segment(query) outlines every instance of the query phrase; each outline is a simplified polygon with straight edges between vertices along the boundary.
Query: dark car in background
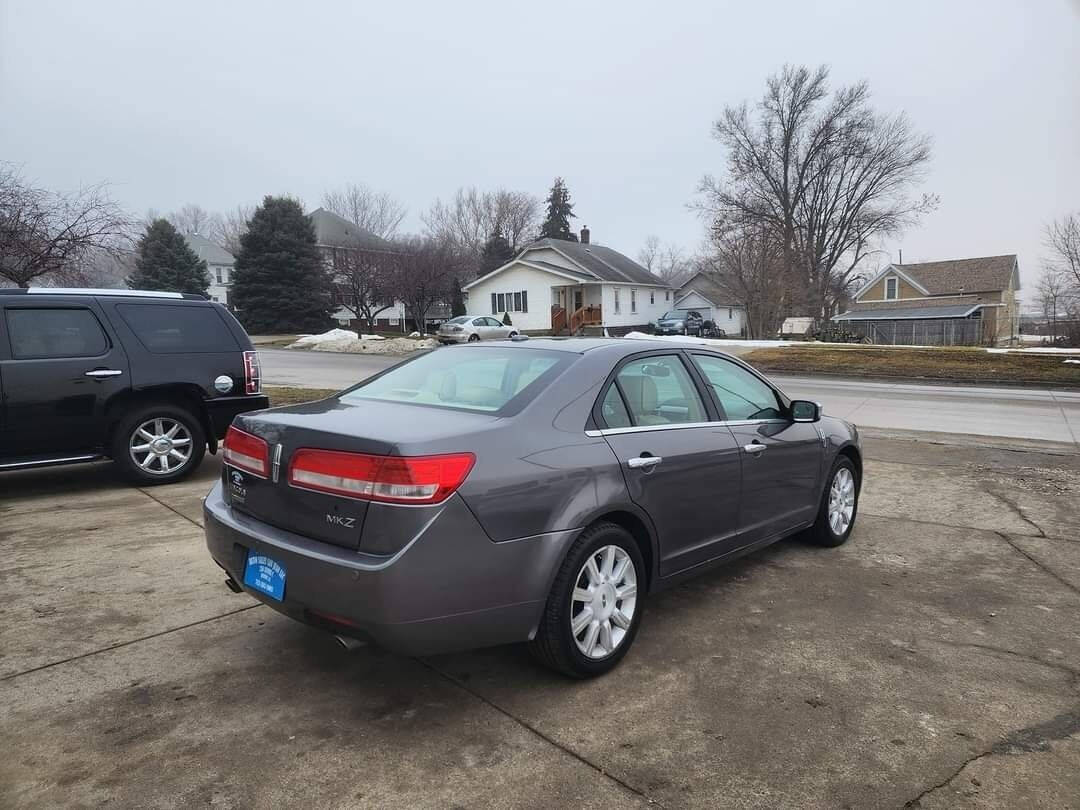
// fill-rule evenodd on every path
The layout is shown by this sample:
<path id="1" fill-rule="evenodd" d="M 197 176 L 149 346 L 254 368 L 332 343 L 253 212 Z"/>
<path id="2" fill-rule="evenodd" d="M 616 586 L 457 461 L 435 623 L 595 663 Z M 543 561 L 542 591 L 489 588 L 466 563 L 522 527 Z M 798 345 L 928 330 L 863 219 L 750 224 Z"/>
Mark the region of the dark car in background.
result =
<path id="1" fill-rule="evenodd" d="M 703 319 L 700 313 L 694 310 L 672 310 L 663 314 L 657 321 L 655 325 L 655 333 L 659 335 L 699 335 L 702 330 Z"/>
<path id="2" fill-rule="evenodd" d="M 372 639 L 391 649 L 418 655 L 527 640 L 539 660 L 576 678 L 599 674 L 615 666 L 633 642 L 647 595 L 799 531 L 826 547 L 846 542 L 855 520 L 862 468 L 857 430 L 847 422 L 823 416 L 815 402 L 792 401 L 751 367 L 722 353 L 664 342 L 573 339 L 471 344 L 415 356 L 329 399 L 238 416 L 225 439 L 222 477 L 203 502 L 208 549 L 234 591 L 245 590 L 287 616 L 330 630 L 341 639 Z"/>
<path id="3" fill-rule="evenodd" d="M 268 399 L 262 394 L 258 356 L 240 323 L 221 305 L 196 296 L 177 293 L 104 290 L 33 288 L 0 290 L 0 471 L 82 462 L 111 458 L 130 481 L 143 485 L 170 483 L 186 477 L 198 466 L 207 448 L 214 452 L 236 414 L 268 407 Z"/>

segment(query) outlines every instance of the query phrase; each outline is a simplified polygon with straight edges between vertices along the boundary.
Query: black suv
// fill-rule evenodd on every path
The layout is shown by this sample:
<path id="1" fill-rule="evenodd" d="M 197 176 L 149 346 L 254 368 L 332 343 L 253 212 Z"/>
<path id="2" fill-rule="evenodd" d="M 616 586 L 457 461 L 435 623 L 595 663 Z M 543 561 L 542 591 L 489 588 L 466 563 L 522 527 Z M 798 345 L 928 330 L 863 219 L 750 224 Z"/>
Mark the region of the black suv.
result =
<path id="1" fill-rule="evenodd" d="M 261 391 L 258 357 L 244 329 L 223 306 L 189 294 L 111 290 L 32 288 L 0 290 L 0 471 L 88 461 L 111 457 L 128 479 L 143 486 L 177 481 L 191 473 L 201 461 L 208 446 L 213 454 L 235 415 L 270 405 Z"/>

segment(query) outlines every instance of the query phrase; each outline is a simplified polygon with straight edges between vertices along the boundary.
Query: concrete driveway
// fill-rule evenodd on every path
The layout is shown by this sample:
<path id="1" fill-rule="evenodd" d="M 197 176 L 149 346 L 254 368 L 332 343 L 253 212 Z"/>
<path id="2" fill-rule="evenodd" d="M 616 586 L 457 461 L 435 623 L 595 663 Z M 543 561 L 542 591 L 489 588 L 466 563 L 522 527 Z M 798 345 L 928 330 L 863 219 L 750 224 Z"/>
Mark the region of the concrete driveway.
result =
<path id="1" fill-rule="evenodd" d="M 199 501 L 219 469 L 211 458 L 190 483 L 142 491 L 121 485 L 102 465 L 0 476 L 0 807 L 113 805 L 151 807 L 612 807 L 1076 807 L 1080 786 L 1080 462 L 1069 448 L 995 449 L 903 439 L 869 439 L 861 515 L 850 544 L 830 551 L 787 541 L 651 600 L 637 644 L 619 669 L 600 681 L 571 682 L 535 667 L 519 647 L 424 659 L 402 658 L 371 648 L 349 656 L 324 634 L 284 619 L 245 595 L 231 595 L 203 547 Z"/>

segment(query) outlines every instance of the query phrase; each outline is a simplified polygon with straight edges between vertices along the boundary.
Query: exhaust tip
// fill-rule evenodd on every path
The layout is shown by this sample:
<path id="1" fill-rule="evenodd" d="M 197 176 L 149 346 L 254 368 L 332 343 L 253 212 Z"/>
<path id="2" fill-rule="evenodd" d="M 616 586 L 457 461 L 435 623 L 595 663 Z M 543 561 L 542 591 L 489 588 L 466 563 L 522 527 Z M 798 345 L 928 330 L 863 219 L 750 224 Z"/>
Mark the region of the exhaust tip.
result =
<path id="1" fill-rule="evenodd" d="M 352 653 L 367 646 L 365 642 L 354 638 L 335 634 L 334 637 L 338 644 L 348 652 Z"/>

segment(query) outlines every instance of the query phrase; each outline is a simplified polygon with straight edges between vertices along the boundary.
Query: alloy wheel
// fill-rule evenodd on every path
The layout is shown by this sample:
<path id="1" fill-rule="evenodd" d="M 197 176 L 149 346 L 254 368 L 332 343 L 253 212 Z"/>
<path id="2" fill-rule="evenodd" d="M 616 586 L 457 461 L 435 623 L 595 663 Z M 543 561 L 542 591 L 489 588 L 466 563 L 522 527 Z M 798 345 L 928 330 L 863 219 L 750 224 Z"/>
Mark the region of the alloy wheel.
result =
<path id="1" fill-rule="evenodd" d="M 192 437 L 188 428 L 181 422 L 168 417 L 157 417 L 144 422 L 132 433 L 129 443 L 129 452 L 132 460 L 138 468 L 152 475 L 165 475 L 174 473 L 187 464 L 191 458 L 193 447 Z"/>
<path id="2" fill-rule="evenodd" d="M 851 523 L 854 511 L 855 497 L 855 491 L 854 478 L 850 470 L 842 466 L 835 474 L 830 489 L 828 507 L 828 520 L 830 528 L 836 537 L 842 536 L 847 530 Z"/>
<path id="3" fill-rule="evenodd" d="M 590 555 L 580 570 L 573 587 L 570 613 L 571 631 L 578 649 L 588 658 L 597 659 L 607 657 L 620 646 L 632 624 L 637 602 L 637 579 L 635 566 L 629 554 L 618 545 L 606 545 Z"/>

